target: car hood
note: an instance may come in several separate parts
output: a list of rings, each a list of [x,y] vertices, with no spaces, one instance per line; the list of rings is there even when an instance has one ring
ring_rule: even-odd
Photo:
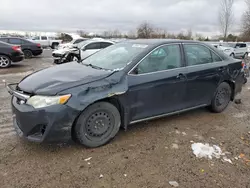
[[[67,89],[81,85],[96,81],[110,76],[114,72],[103,70],[95,69],[91,67],[80,64],[76,62],[68,63],[41,70],[30,75],[26,77],[18,84],[18,88],[23,91],[27,93],[41,95],[55,95],[60,92]]]
[[[66,47],[68,48],[64,48],[53,51],[52,54],[61,54],[62,55],[69,52],[75,51],[79,50],[77,49],[72,47],[70,48]]]

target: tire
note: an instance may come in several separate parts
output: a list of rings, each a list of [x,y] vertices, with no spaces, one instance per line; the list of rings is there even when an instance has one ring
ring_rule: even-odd
[[[212,112],[219,113],[220,113],[226,109],[228,105],[231,100],[232,89],[231,88],[229,84],[225,82],[224,82],[220,84],[216,90],[215,94],[212,100],[210,108]]]
[[[99,103],[95,103],[87,108],[87,109],[83,111],[79,118],[78,118],[74,127],[74,134],[78,142],[83,145],[89,148],[92,148],[99,147],[106,144],[115,137],[115,136],[118,132],[121,124],[121,119],[120,114],[117,108],[113,105],[109,103],[105,102],[97,102]]]
[[[8,56],[2,55],[0,53],[0,68],[8,68],[11,64],[11,60]]]
[[[243,84],[246,84],[248,80],[246,79],[248,78],[244,77],[244,81]]]
[[[28,50],[23,50],[24,55],[26,59],[28,59],[32,58],[33,54],[32,55],[32,51]]]

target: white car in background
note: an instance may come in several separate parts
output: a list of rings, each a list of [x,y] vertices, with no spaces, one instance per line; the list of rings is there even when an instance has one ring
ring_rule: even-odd
[[[80,37],[78,38],[73,38],[70,42],[66,43],[63,43],[59,44],[58,49],[69,48],[73,47],[73,46],[78,44],[84,41],[88,40],[88,38],[84,38]]]
[[[248,43],[225,43],[218,45],[218,47],[217,48],[222,51],[226,54],[232,57],[237,58],[246,58],[250,52],[250,49],[248,45],[246,44]]]
[[[100,39],[102,40],[95,39],[91,39],[78,43],[80,44],[74,45],[70,48],[64,48],[56,50],[52,52],[52,56],[54,57],[54,63],[59,64],[71,61],[80,60],[84,59],[100,50],[105,48],[114,44],[115,42],[108,40]]]

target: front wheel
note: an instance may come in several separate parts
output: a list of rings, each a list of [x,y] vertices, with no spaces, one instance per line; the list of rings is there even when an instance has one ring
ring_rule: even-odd
[[[105,102],[98,102],[90,106],[85,110],[83,112],[78,119],[74,128],[74,132],[77,140],[84,146],[92,148],[97,147],[104,145],[110,141],[112,139],[113,139],[118,132],[121,124],[121,121],[120,114],[117,108],[113,105],[109,103]]]
[[[231,96],[232,92],[231,88],[229,84],[225,82],[222,82],[218,87],[212,100],[210,108],[212,112],[219,113],[225,110],[229,103],[231,99]]]

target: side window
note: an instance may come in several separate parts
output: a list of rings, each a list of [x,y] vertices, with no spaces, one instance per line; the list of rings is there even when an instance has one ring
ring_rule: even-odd
[[[45,36],[41,36],[41,40],[47,40],[47,37]]]
[[[197,65],[205,64],[214,62],[213,61],[213,60],[210,49],[209,49],[204,46],[197,44],[184,44],[185,53],[187,60],[187,62],[188,66]]]
[[[0,41],[7,43],[8,43],[8,39],[6,38],[0,38]]]
[[[21,44],[21,40],[20,39],[10,38],[9,41],[10,44],[19,44],[20,45]]]
[[[77,44],[85,40],[83,39],[79,39],[75,40],[76,41],[72,44]]]
[[[84,48],[87,50],[100,49],[101,48],[100,43],[101,42],[98,42],[89,44]]]
[[[106,42],[101,42],[101,48],[105,48],[112,45],[112,43]]]
[[[35,36],[35,38],[34,36],[32,40],[40,40],[39,36]]]
[[[245,43],[244,43],[239,46],[242,48],[246,48],[247,47]]]
[[[172,45],[167,45],[159,48],[150,53],[138,66],[136,69],[136,73],[139,74],[149,73],[154,72],[160,71],[173,69],[181,67],[181,56],[180,49],[179,45],[174,44]]]
[[[218,56],[218,55],[211,51],[213,62],[218,62],[223,60]]]

